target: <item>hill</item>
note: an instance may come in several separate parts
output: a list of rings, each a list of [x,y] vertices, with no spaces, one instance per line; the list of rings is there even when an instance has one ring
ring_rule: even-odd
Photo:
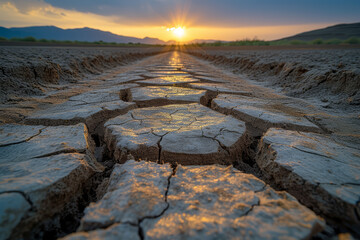
[[[131,43],[154,44],[165,44],[165,42],[159,39],[146,37],[142,39],[140,38],[131,37],[114,34],[110,32],[89,28],[64,29],[53,26],[33,26],[35,27],[12,28],[8,28],[0,27],[0,37],[11,38],[22,38],[31,36],[37,39],[43,39],[65,41],[67,40],[72,41],[86,41],[90,42],[101,41],[107,42],[126,43],[133,42]]]
[[[332,26],[331,26],[321,29],[314,30],[302,33],[292,36],[281,39],[279,40],[292,40],[311,41],[317,39],[321,39],[325,40],[334,39],[345,40],[354,37],[360,38],[360,23],[354,23],[350,24],[340,24]]]

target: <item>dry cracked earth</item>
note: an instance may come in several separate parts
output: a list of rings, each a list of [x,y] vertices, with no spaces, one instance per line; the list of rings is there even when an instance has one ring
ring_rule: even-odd
[[[292,98],[247,81],[184,53],[174,51],[148,57],[129,66],[108,70],[104,74],[48,92],[43,96],[34,97],[3,106],[10,115],[19,112],[24,116],[19,121],[0,125],[0,239],[129,239],[348,239],[360,237],[360,157],[359,140],[360,126],[357,119],[332,114],[299,98]]]

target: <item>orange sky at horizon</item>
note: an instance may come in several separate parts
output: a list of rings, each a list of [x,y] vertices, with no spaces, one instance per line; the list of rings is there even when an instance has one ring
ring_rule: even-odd
[[[104,16],[91,13],[86,13],[54,7],[51,5],[40,1],[38,6],[31,8],[26,11],[19,10],[15,5],[9,2],[0,3],[0,25],[6,27],[15,27],[36,26],[53,25],[62,28],[77,28],[88,27],[110,32],[121,35],[141,38],[148,37],[158,38],[165,41],[172,40],[187,42],[196,39],[209,39],[230,41],[241,40],[247,38],[253,39],[255,37],[262,40],[273,40],[288,36],[302,32],[324,27],[334,23],[289,25],[269,26],[233,27],[223,27],[201,26],[193,25],[191,19],[186,19],[186,16],[179,15],[170,20],[162,26],[151,25],[147,26],[141,25],[133,25],[117,23],[118,20],[113,16]],[[185,27],[183,37],[176,36],[173,31],[166,30],[173,27]]]

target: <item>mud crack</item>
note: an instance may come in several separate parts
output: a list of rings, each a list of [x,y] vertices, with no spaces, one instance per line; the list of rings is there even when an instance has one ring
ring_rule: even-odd
[[[57,151],[50,153],[38,156],[32,157],[35,158],[43,158],[52,156],[61,154],[72,153],[81,153],[85,154],[86,152],[86,150],[85,149],[81,150],[73,149],[65,149],[63,150]]]
[[[217,139],[215,138],[217,137],[222,134],[221,133],[221,131],[224,129],[220,129],[219,133],[217,134],[213,137],[207,136],[205,135],[202,127],[201,126],[202,137],[206,138],[211,139],[217,142],[222,149],[227,152],[228,156],[232,155],[231,154],[229,149],[227,148],[229,147],[227,147]]]
[[[166,204],[166,206],[162,211],[161,213],[153,216],[146,216],[140,219],[139,220],[137,226],[138,224],[138,233],[141,240],[144,240],[144,231],[141,225],[142,222],[147,219],[155,219],[160,217],[168,210],[170,206],[168,202],[168,194],[170,187],[171,179],[176,173],[177,167],[174,167],[173,170],[172,174],[168,177],[168,181],[167,188],[164,195],[164,200]]]
[[[41,134],[44,129],[46,129],[46,127],[45,127],[41,129],[40,129],[37,134],[34,135],[24,140],[16,142],[5,144],[0,144],[0,147],[4,147],[13,145],[20,144],[26,142],[27,142]]]
[[[25,192],[17,190],[7,190],[9,191],[4,191],[0,192],[0,194],[13,193],[17,193],[21,195],[22,195],[23,198],[29,203],[30,207],[31,207],[29,211],[37,211],[37,210],[30,197],[31,196],[28,196]]]

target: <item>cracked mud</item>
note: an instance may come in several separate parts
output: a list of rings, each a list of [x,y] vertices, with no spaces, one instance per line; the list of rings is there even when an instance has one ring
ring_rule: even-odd
[[[0,181],[1,185],[0,190],[0,197],[3,210],[1,216],[1,232],[2,238],[8,238],[11,234],[15,238],[20,237],[19,233],[31,231],[32,227],[37,225],[39,219],[44,219],[62,210],[65,205],[79,194],[82,184],[90,178],[96,172],[104,169],[95,159],[93,155],[94,147],[88,134],[86,126],[82,124],[72,126],[40,127],[35,129],[31,126],[11,125],[5,125],[1,129],[1,135],[7,136],[8,142],[0,147]],[[25,134],[7,132],[15,128],[19,132],[24,131]],[[13,201],[17,204],[19,208],[14,208]],[[33,136],[29,137],[31,131],[33,131]],[[10,216],[3,213],[11,213]]]
[[[129,94],[128,101],[136,103],[139,107],[144,107],[162,105],[166,105],[178,103],[200,103],[201,98],[205,97],[206,91],[202,90],[195,90],[187,88],[177,87],[162,87],[148,86],[150,87],[132,88]]]
[[[185,104],[181,105],[169,105],[162,107],[156,107],[137,109],[131,111],[124,115],[111,119],[105,123],[105,139],[110,152],[114,152],[114,159],[120,162],[125,162],[128,154],[132,154],[137,160],[140,159],[155,161],[178,163],[187,165],[192,164],[209,164],[218,163],[231,164],[230,156],[241,155],[242,145],[246,138],[245,129],[245,123],[213,111],[199,104]]]
[[[44,96],[35,96],[5,104],[2,108],[0,131],[0,239],[252,239],[273,239],[286,238],[299,239],[335,237],[339,233],[348,233],[359,237],[360,155],[358,146],[360,127],[358,120],[351,115],[342,116],[338,111],[330,112],[302,99],[292,98],[254,84],[184,53],[172,51],[143,59],[129,66],[121,66],[83,80],[47,91]]]
[[[122,165],[116,165],[109,184],[106,195],[97,203],[88,207],[82,220],[82,224],[79,230],[92,230],[94,223],[101,229],[105,222],[107,227],[119,224],[130,224],[139,227],[143,239],[190,239],[209,238],[216,239],[237,236],[237,238],[276,238],[282,234],[291,235],[297,239],[310,237],[312,232],[321,229],[324,223],[322,219],[318,217],[310,210],[298,203],[296,199],[283,192],[277,192],[260,180],[251,175],[243,173],[233,168],[218,165],[204,166],[178,166],[173,175],[169,164],[161,165],[148,162],[136,162],[131,160]],[[114,234],[114,226],[102,231],[103,236],[110,236]],[[257,231],[256,223],[262,222],[263,231]],[[85,234],[81,232],[68,237],[69,240]],[[128,234],[136,229],[127,229]],[[293,223],[288,226],[287,221]],[[93,234],[100,234],[97,230]],[[119,197],[123,195],[128,197]]]
[[[285,189],[318,212],[324,213],[330,218],[334,219],[339,218],[350,227],[354,227],[354,231],[359,231],[357,227],[360,222],[359,214],[360,208],[358,204],[359,199],[360,183],[359,173],[360,171],[360,163],[358,160],[360,156],[360,151],[343,146],[338,144],[328,137],[312,133],[305,133],[275,129],[270,129],[264,136],[261,141],[259,148],[259,154],[256,160],[260,168],[264,170],[268,178],[272,178]]]

